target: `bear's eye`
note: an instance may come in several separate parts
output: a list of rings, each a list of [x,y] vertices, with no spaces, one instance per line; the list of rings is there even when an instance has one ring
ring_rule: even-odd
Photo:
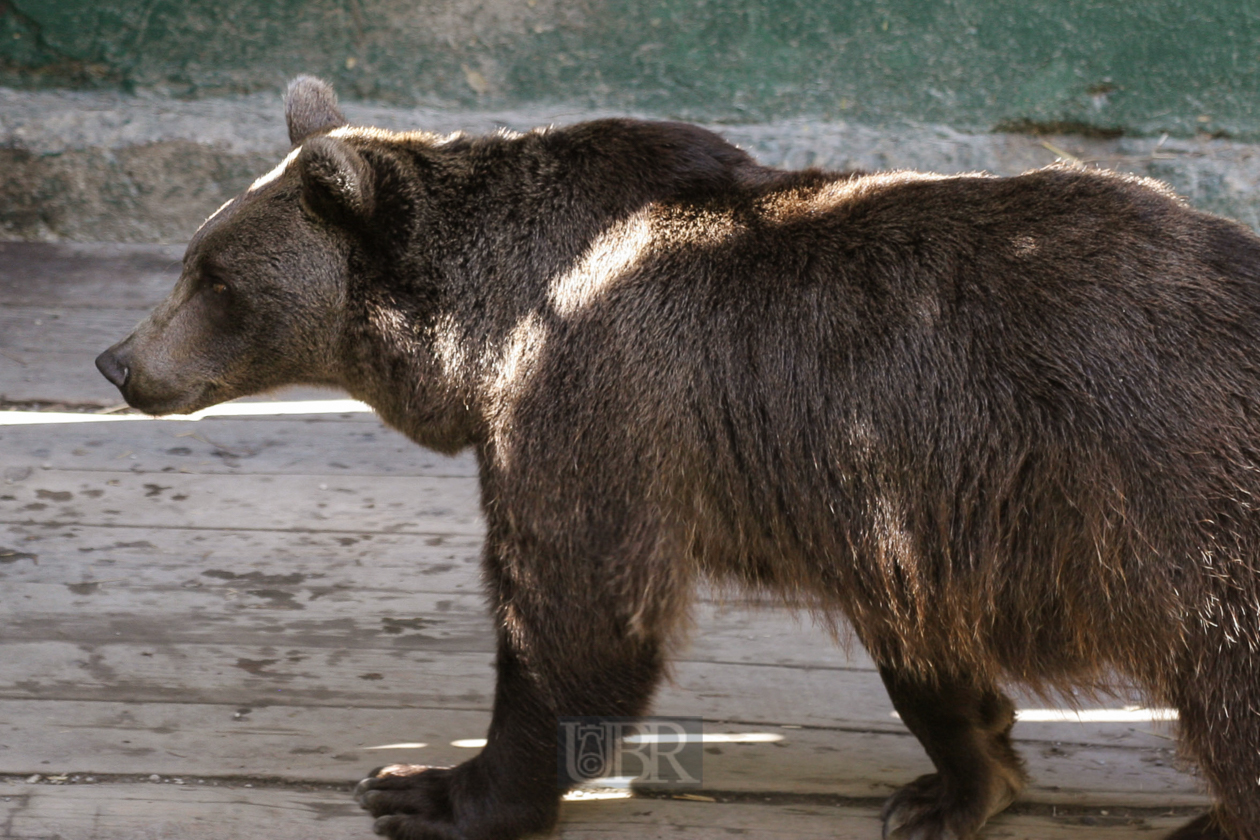
[[[203,274],[203,279],[204,287],[217,296],[222,296],[230,291],[230,286],[222,277],[222,275],[217,272],[208,271]]]

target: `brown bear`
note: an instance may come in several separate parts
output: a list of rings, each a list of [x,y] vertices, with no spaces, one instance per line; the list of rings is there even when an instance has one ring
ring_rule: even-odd
[[[822,615],[846,617],[878,665],[895,707],[938,768],[893,795],[882,812],[888,839],[965,840],[1017,797],[1026,779],[1010,739],[1014,707],[1000,687],[1012,682],[1052,691],[1122,673],[1180,714],[1181,738],[1215,793],[1216,808],[1174,837],[1260,839],[1260,239],[1238,224],[1191,209],[1158,182],[1059,165],[1012,177],[792,172],[764,168],[714,134],[689,125],[613,119],[520,134],[467,137],[346,127],[330,87],[306,76],[290,84],[286,107],[293,152],[195,232],[171,298],[96,363],[133,406],[153,414],[188,412],[287,382],[340,386],[420,444],[448,453],[471,446],[478,459],[485,521],[484,576],[498,626],[497,685],[488,743],[478,756],[454,768],[387,767],[362,782],[356,794],[380,833],[397,840],[503,840],[552,826],[558,812],[557,717],[572,715],[640,716],[647,708],[698,578],[725,581],[813,602]]]

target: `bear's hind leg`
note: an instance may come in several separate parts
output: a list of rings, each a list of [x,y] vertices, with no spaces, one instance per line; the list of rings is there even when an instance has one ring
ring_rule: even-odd
[[[962,680],[925,680],[903,671],[881,668],[880,672],[891,699],[902,720],[923,745],[938,772],[923,776],[893,794],[883,808],[884,836],[888,840],[968,840],[975,837],[987,820],[1008,806],[1022,790],[1026,779],[1021,761],[1011,745],[1009,734],[1014,722],[1014,703],[994,687],[978,687]]]
[[[1196,661],[1182,669],[1174,701],[1178,710],[1180,735],[1185,751],[1197,761],[1217,801],[1212,813],[1184,827],[1170,836],[1167,840],[1260,840],[1260,660],[1245,643],[1223,643],[1217,638],[1207,638]]]

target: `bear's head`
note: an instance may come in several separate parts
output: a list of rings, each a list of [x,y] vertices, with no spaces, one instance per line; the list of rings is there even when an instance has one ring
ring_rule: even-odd
[[[356,221],[365,222],[372,214],[374,187],[372,171],[360,154],[334,134],[345,122],[330,86],[306,75],[290,83],[285,100],[289,136],[295,148],[281,164],[210,216],[192,238],[185,253],[181,275],[172,293],[126,338],[100,355],[95,364],[132,406],[150,414],[189,413],[226,400],[289,384],[341,384],[336,365],[349,267],[355,243]]]

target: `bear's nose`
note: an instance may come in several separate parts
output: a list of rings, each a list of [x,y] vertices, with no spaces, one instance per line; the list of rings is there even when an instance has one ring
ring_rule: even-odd
[[[117,351],[117,348],[110,348],[99,355],[95,361],[96,367],[112,384],[121,389],[125,385],[130,371],[129,367]]]

